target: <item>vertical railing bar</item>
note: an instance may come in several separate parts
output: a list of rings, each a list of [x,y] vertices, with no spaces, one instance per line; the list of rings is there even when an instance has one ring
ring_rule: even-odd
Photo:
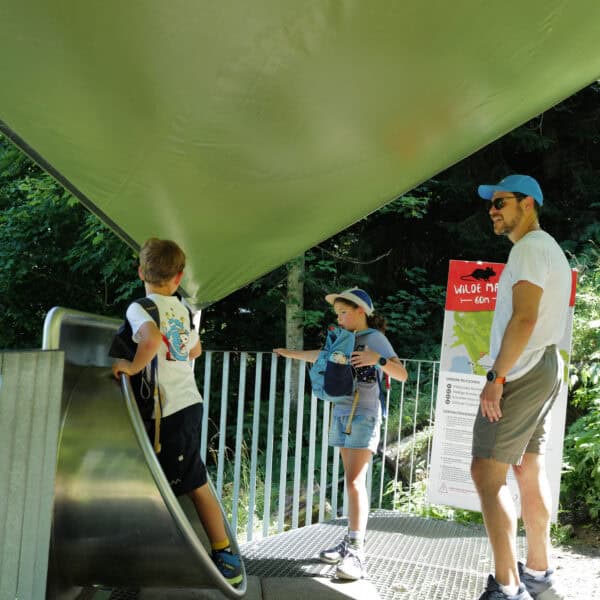
[[[267,537],[270,523],[270,508],[272,475],[273,453],[273,439],[274,435],[273,431],[277,377],[277,355],[272,353],[271,362],[270,383],[268,416],[266,457],[264,502],[263,523],[263,537]]]
[[[232,510],[231,525],[233,532],[237,532],[240,485],[242,444],[244,437],[243,432],[245,397],[247,353],[242,351],[240,358],[238,396],[238,404],[236,428],[236,437],[234,467]]]
[[[388,425],[388,418],[386,417],[384,421],[384,430],[382,452],[382,458],[380,482],[379,491],[378,508],[382,509],[382,500],[384,487],[385,467],[387,445]],[[388,377],[386,380],[386,415],[389,416],[389,412],[391,392],[391,383]]]
[[[405,389],[405,382],[401,382],[400,407],[398,426],[398,434],[396,444],[397,444],[395,464],[394,484],[393,501],[393,507],[396,506],[398,486],[399,458],[399,452],[402,435],[402,427],[404,403]],[[403,364],[407,369],[407,361],[403,359]]]
[[[298,528],[300,496],[300,488],[302,468],[302,445],[304,410],[305,376],[306,364],[304,361],[300,361],[298,367],[298,383],[297,387],[296,418],[295,454],[294,469],[294,480],[292,506],[292,529]]]
[[[278,520],[277,529],[278,533],[283,532],[285,515],[286,499],[287,468],[288,448],[289,423],[290,409],[291,359],[286,357],[285,369],[284,392],[283,413],[281,439],[280,466],[279,500],[278,511]]]
[[[339,481],[339,466],[340,452],[338,447],[334,447],[333,450],[332,475],[331,484],[331,497],[332,515],[335,519],[338,515],[338,503]]]
[[[330,410],[330,403],[323,401],[323,410],[322,429],[321,466],[319,500],[319,522],[323,522],[325,519],[325,506],[326,500],[327,478],[328,439],[329,418]]]
[[[369,510],[371,509],[372,497],[372,491],[373,469],[373,455],[370,457],[366,477],[366,485],[368,500],[368,506]]]
[[[417,379],[415,395],[415,404],[413,416],[413,428],[411,454],[410,466],[409,485],[408,495],[410,508],[412,509],[412,489],[414,466],[415,447],[417,419],[419,398],[420,386],[421,361],[418,361],[417,366]]]
[[[229,372],[230,352],[226,351],[223,356],[222,382],[221,395],[221,408],[219,432],[219,443],[217,469],[217,495],[220,500],[222,497],[223,475],[224,467],[224,459],[227,424],[227,412],[229,377]]]
[[[435,396],[435,380],[436,364],[434,361],[432,364],[431,391],[430,405],[429,422],[429,434],[427,438],[427,447],[426,470],[426,478],[427,484],[429,481],[430,468],[430,464],[432,445],[432,433],[433,429]]]
[[[250,488],[249,493],[248,512],[247,541],[252,541],[253,537],[254,517],[256,497],[257,466],[259,433],[260,427],[260,400],[262,384],[262,353],[258,352],[256,356],[254,399],[252,437],[250,475]]]
[[[208,427],[210,400],[211,377],[213,352],[208,350],[205,354],[203,394],[203,414],[201,430],[201,439],[200,452],[202,460],[206,465]]]
[[[306,518],[305,523],[307,527],[312,524],[313,498],[315,454],[316,436],[316,428],[318,407],[317,402],[318,400],[315,395],[311,392],[311,408],[310,413],[309,436],[308,454],[307,477],[306,502]]]

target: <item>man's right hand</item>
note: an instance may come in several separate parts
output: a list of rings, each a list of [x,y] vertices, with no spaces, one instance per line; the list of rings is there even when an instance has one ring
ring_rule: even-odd
[[[491,422],[499,421],[502,416],[500,405],[503,392],[503,384],[491,382],[486,382],[486,383],[480,395],[480,401],[482,416],[486,417]]]

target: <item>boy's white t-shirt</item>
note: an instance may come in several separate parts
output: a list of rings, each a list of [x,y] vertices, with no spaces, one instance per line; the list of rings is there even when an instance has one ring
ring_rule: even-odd
[[[515,380],[533,368],[541,358],[546,347],[558,343],[563,337],[567,321],[571,288],[571,272],[566,256],[554,238],[542,230],[536,230],[528,233],[512,246],[507,263],[499,279],[496,304],[491,331],[490,354],[494,361],[499,353],[503,336],[513,311],[512,299],[513,287],[518,281],[527,281],[543,289],[538,312],[538,317],[533,331],[522,354],[507,375],[507,381]]]
[[[189,358],[189,351],[195,347],[199,340],[198,332],[190,327],[188,310],[177,297],[158,294],[151,294],[147,297],[154,301],[158,308],[160,323],[160,331],[163,338],[158,351],[158,379],[162,395],[162,416],[165,417],[196,403],[203,402],[195,381],[192,363]],[[154,323],[154,319],[150,316],[142,306],[135,302],[127,308],[126,316],[132,328],[132,338],[135,343],[139,342],[138,331],[142,324],[149,321]]]

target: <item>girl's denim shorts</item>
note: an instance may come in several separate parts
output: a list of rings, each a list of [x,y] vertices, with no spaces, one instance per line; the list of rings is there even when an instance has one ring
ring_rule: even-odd
[[[371,416],[355,415],[352,421],[352,429],[350,434],[345,433],[349,416],[336,417],[332,417],[328,440],[330,446],[345,448],[367,449],[376,454],[380,437],[380,421],[375,417]]]

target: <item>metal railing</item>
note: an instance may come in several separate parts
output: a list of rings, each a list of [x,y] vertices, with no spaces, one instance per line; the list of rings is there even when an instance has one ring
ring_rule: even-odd
[[[306,378],[306,362],[280,358],[268,352],[225,352],[207,351],[198,362],[197,374],[204,401],[201,453],[215,483],[216,491],[230,516],[232,528],[242,540],[248,541],[346,514],[347,499],[339,450],[328,446],[327,437],[331,406],[310,394]],[[384,420],[379,451],[370,464],[367,479],[370,507],[396,507],[400,495],[410,499],[415,484],[426,479],[429,465],[438,362],[408,359],[403,361],[410,377],[406,383],[393,382],[387,393],[388,419]]]

